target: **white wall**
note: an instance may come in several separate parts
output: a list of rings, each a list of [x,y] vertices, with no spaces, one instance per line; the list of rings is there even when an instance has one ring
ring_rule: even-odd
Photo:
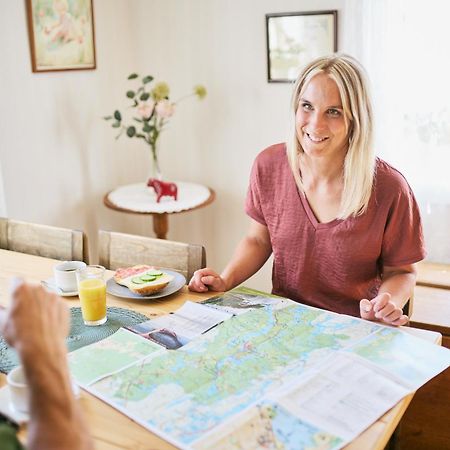
[[[149,151],[143,142],[123,137],[116,142],[112,128],[101,117],[126,105],[127,74],[136,71],[169,82],[173,100],[190,91],[195,84],[205,84],[209,96],[202,102],[192,99],[181,104],[161,140],[161,162],[165,178],[205,183],[217,192],[215,203],[201,210],[170,216],[169,239],[199,243],[206,245],[209,266],[222,270],[248,225],[243,207],[250,168],[257,153],[270,144],[284,140],[291,89],[290,85],[266,83],[265,13],[337,9],[339,13],[339,49],[359,57],[373,75],[381,64],[376,64],[374,42],[365,41],[368,27],[376,25],[371,0],[94,0],[97,69],[93,71],[74,71],[33,74],[31,69],[24,1],[0,0],[0,158],[0,213],[18,219],[83,229],[88,233],[92,259],[96,260],[96,235],[99,228],[153,236],[150,217],[122,214],[104,208],[102,201],[104,193],[120,185],[146,180],[150,168]],[[261,289],[270,290],[270,263],[246,284]]]
[[[150,3],[144,0],[135,4],[138,15],[149,19],[137,29],[140,56],[157,75],[166,79],[173,88],[175,97],[189,91],[195,83],[204,83],[209,93],[203,104],[193,101],[181,105],[171,125],[171,129],[162,138],[162,170],[173,179],[199,181],[212,187],[217,192],[217,201],[205,209],[171,218],[170,238],[203,243],[207,246],[208,265],[221,270],[232,255],[235,246],[247,228],[249,221],[243,210],[250,169],[255,156],[268,145],[285,140],[287,117],[292,86],[285,84],[268,84],[267,79],[265,29],[265,14],[279,12],[328,9],[339,9],[345,1],[229,0],[155,0]],[[246,284],[260,289],[271,290],[271,261]],[[159,37],[156,45],[145,40],[155,33]],[[150,9],[158,13],[150,15]]]
[[[161,142],[163,173],[170,179],[201,182],[213,188],[217,195],[216,203],[201,210],[170,217],[169,239],[200,243],[206,246],[209,265],[221,270],[231,256],[234,246],[247,228],[248,220],[242,210],[251,163],[258,152],[270,144],[283,140],[291,87],[287,85],[267,84],[266,75],[265,14],[275,12],[328,9],[340,9],[345,0],[324,1],[261,0],[94,0],[97,70],[32,74],[26,24],[25,1],[0,0],[0,40],[4,45],[0,46],[0,155],[6,212],[9,217],[43,223],[83,229],[88,233],[92,258],[96,258],[96,232],[100,228],[151,235],[151,218],[122,214],[108,210],[102,204],[103,194],[117,186],[146,179],[149,169],[149,152],[142,142],[124,137],[115,142],[113,131],[100,117],[125,104],[126,77],[133,71],[149,73],[168,82],[175,98],[191,90],[193,85],[202,83],[208,88],[208,97],[200,104],[195,98],[181,104]],[[266,267],[249,285],[270,290],[270,267]]]
[[[123,74],[136,64],[134,25],[127,0],[95,1],[95,26],[97,50],[97,70],[41,73],[32,74],[26,22],[25,1],[0,0],[0,42],[1,79],[0,84],[0,157],[7,215],[13,218],[87,230],[94,248],[98,226],[116,228],[126,223],[127,219],[109,214],[101,204],[104,193],[121,183],[129,182],[146,174],[141,168],[145,158],[127,142],[118,147],[102,118],[112,106],[123,100]],[[138,158],[129,158],[128,153],[136,154]]]

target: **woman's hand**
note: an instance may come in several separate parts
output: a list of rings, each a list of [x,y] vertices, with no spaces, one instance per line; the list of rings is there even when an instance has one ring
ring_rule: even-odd
[[[197,292],[205,292],[209,290],[214,291],[222,292],[227,290],[225,282],[220,275],[213,270],[209,268],[206,268],[195,271],[193,276],[189,283],[189,290]]]
[[[403,314],[403,310],[391,300],[391,294],[387,293],[381,293],[370,301],[367,299],[362,299],[360,302],[360,314],[361,318],[374,321],[379,321],[390,325],[397,326],[405,325],[409,320],[408,316]]]

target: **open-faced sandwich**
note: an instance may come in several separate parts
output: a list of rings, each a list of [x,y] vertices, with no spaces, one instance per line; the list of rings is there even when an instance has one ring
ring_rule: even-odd
[[[150,295],[165,288],[174,277],[171,275],[163,271],[147,265],[138,265],[127,268],[121,268],[117,269],[114,276],[114,280],[119,284],[128,288],[134,293],[142,295]]]

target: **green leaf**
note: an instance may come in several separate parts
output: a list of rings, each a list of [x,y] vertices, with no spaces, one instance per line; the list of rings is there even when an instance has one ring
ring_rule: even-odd
[[[144,77],[142,81],[145,85],[146,84],[152,81],[155,78],[152,76],[148,75]]]
[[[134,73],[133,73],[129,75],[128,78],[129,80],[138,78],[138,74]]]
[[[122,125],[121,124],[120,122],[116,122],[112,124],[112,127],[114,128],[118,128]]]
[[[126,92],[126,96],[129,98],[133,99],[135,96],[135,92],[131,90],[130,90]]]
[[[136,107],[138,104],[138,102],[135,98],[134,101],[134,105],[132,106]]]
[[[103,119],[106,120],[111,120],[112,118],[112,116],[104,116]]]
[[[148,93],[144,93],[140,96],[140,100],[143,101],[147,100],[150,96],[150,94]]]
[[[117,121],[121,121],[122,117],[120,112],[117,109],[114,113],[114,117]]]
[[[134,136],[135,136],[136,132],[136,128],[133,126],[129,126],[131,127],[128,127],[126,132],[127,132],[128,137],[130,137],[130,138]]]
[[[135,137],[140,138],[146,139],[144,138],[146,137],[142,134],[139,133],[135,135]]]
[[[134,117],[133,120],[135,120],[137,122],[142,123],[143,121],[144,120]]]
[[[151,131],[153,127],[151,127],[148,123],[144,123],[146,124],[143,127],[143,131],[145,132],[149,132]]]

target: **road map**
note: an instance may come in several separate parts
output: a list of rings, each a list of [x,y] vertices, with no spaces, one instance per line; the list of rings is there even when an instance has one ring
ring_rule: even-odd
[[[406,395],[450,365],[450,351],[392,328],[348,316],[333,313],[281,299],[262,302],[263,306],[235,316],[176,350],[150,350],[147,356],[90,384],[88,390],[142,425],[180,448],[205,449],[283,449],[328,450],[339,449],[354,438]],[[90,346],[93,361],[98,343]],[[229,309],[229,298],[225,298],[223,307]],[[220,309],[220,300],[216,299],[213,306]]]
[[[94,344],[83,347],[70,353],[68,357],[70,370],[73,376],[79,385],[84,387],[99,379],[107,375],[122,369],[142,359],[155,351],[161,351],[161,347],[153,342],[146,340],[127,330],[120,328],[117,332],[105,339]]]

